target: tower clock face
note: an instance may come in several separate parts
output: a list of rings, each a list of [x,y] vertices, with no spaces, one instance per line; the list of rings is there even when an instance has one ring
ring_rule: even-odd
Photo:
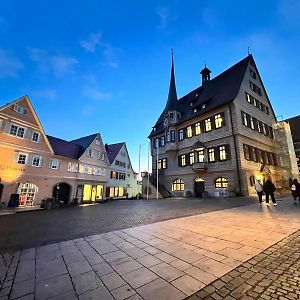
[[[164,126],[167,127],[168,127],[169,123],[169,119],[167,118],[165,118],[164,121]]]

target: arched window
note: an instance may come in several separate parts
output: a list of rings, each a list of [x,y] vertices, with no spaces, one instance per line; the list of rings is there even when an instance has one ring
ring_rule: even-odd
[[[227,188],[228,186],[228,181],[227,179],[223,177],[220,177],[216,179],[215,182],[215,188]]]
[[[196,179],[195,177],[195,182],[204,182],[204,179],[199,177],[197,177]]]
[[[181,179],[177,179],[173,182],[172,186],[172,190],[175,191],[183,191],[184,189],[184,183]]]

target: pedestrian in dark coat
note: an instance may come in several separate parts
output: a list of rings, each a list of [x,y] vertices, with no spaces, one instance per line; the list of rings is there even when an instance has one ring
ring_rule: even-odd
[[[297,202],[297,197],[299,202],[300,200],[300,185],[298,181],[296,180],[298,179],[294,179],[292,182],[291,187],[291,192],[294,199],[294,203],[296,206]]]
[[[269,198],[270,196],[273,203],[274,207],[275,205],[276,207],[277,203],[275,199],[274,192],[276,191],[276,187],[275,186],[269,178],[263,185],[263,190],[266,196],[266,202],[267,206],[271,206],[269,204]]]

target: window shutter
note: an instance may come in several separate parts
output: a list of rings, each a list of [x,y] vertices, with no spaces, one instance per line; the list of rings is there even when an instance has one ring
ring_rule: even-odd
[[[32,165],[33,157],[33,156],[28,154],[26,158],[26,164],[28,165]]]
[[[44,157],[40,157],[40,167],[43,167],[44,165],[44,161],[45,161]]]
[[[6,133],[10,133],[10,129],[12,124],[10,121],[5,121],[4,130]]]
[[[31,141],[32,137],[32,133],[33,133],[31,129],[29,128],[23,128],[25,129],[24,136],[25,139],[30,139]]]
[[[211,130],[212,130],[216,129],[215,122],[215,116],[214,116],[210,118],[211,124]]]
[[[14,153],[13,158],[13,162],[17,164],[18,162],[19,152],[17,151],[15,152]]]
[[[181,167],[181,155],[179,155],[178,158],[178,166]]]
[[[203,119],[202,121],[201,119],[200,124],[201,133],[204,133],[205,131],[205,123]]]
[[[230,146],[228,143],[226,146],[225,144],[226,154],[227,160],[230,160],[231,158],[231,153]]]
[[[225,113],[223,112],[222,111],[221,116],[223,120],[223,126],[227,125],[226,124]]]
[[[248,122],[247,127],[251,127],[251,124],[250,115],[246,113],[247,119],[247,124]]]

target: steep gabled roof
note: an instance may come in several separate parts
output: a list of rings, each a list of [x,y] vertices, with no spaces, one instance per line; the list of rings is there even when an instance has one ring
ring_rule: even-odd
[[[231,102],[235,99],[238,93],[247,68],[249,63],[253,58],[251,54],[225,71],[208,82],[189,93],[178,100],[176,110],[181,112],[181,119],[179,123],[183,122],[193,117],[193,118]],[[154,127],[157,128],[150,133],[149,138],[163,132],[164,131],[163,120],[164,112],[163,110]],[[202,108],[204,103],[206,108]],[[197,113],[194,113],[194,109],[196,109]]]
[[[86,150],[81,147],[81,146],[71,142],[48,135],[47,136],[47,137],[51,145],[55,155],[62,156],[74,159],[78,159],[84,152]]]
[[[116,157],[119,152],[124,144],[126,143],[124,142],[120,142],[122,143],[109,144],[105,144],[105,147],[109,162],[112,164]]]
[[[80,138],[73,140],[69,141],[80,146],[85,150],[86,150],[95,139],[98,135],[98,133],[94,134]]]

